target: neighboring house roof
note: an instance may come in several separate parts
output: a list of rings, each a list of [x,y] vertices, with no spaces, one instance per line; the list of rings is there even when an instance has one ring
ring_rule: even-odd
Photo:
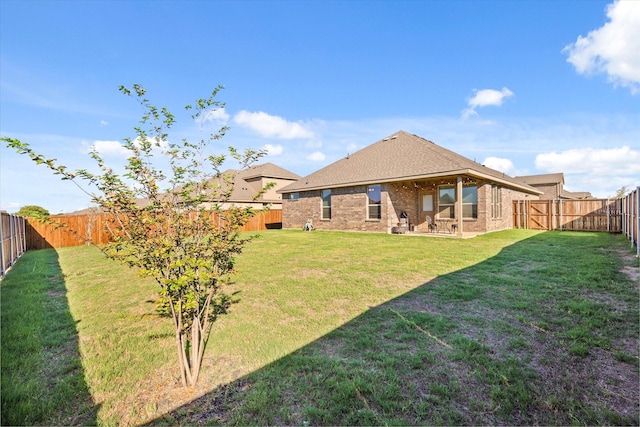
[[[272,163],[266,163],[264,164],[256,165],[239,171],[230,169],[222,173],[225,174],[234,174],[234,189],[228,202],[248,203],[254,201],[254,198],[263,187],[265,185],[270,182],[269,179],[294,181],[301,178],[300,176],[295,174]],[[78,215],[96,213],[100,213],[102,209],[94,207],[70,213],[64,215]],[[272,203],[276,202],[280,203],[281,199],[271,198],[266,194],[264,194],[256,201]],[[136,203],[141,207],[145,207],[149,205],[149,199],[136,199]],[[210,182],[214,182],[219,181],[215,178],[211,178]]]
[[[103,210],[99,207],[89,207],[87,208],[75,211],[68,213],[64,213],[53,215],[51,216],[57,216],[55,217],[64,216],[71,216],[82,215],[99,214],[103,212]]]
[[[592,194],[589,192],[571,192],[564,190],[563,191],[561,195],[562,198],[571,199],[589,199],[593,198]]]
[[[563,173],[553,173],[549,174],[544,174],[524,176],[517,176],[515,179],[531,186],[538,186],[559,185],[560,194],[556,196],[567,199],[588,199],[593,198],[590,192],[572,192],[564,190],[563,186],[565,182]]]
[[[491,180],[533,194],[542,194],[542,192],[503,173],[486,167],[465,157],[418,136],[404,131],[400,131],[394,134],[343,158],[303,178],[279,191],[284,193],[390,182],[424,179],[463,174]]]
[[[513,178],[517,180],[529,185],[533,185],[556,184],[564,184],[564,173],[552,173],[550,174],[544,174],[524,176],[517,176]]]
[[[234,187],[229,202],[252,202],[257,194],[269,181],[269,179],[277,179],[294,181],[300,179],[301,177],[272,163],[267,163],[254,166],[239,171],[230,169],[222,173],[223,175],[234,174]],[[269,199],[267,195],[263,194],[256,200],[264,202],[282,202],[278,199]],[[215,177],[212,181],[216,181]]]
[[[300,176],[287,170],[280,167],[272,163],[266,163],[264,164],[252,166],[240,172],[244,179],[263,178],[271,178],[282,179],[297,180],[301,178]]]

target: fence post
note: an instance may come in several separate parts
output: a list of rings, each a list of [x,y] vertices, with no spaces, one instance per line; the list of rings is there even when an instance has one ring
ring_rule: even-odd
[[[562,231],[563,231],[563,212],[562,199],[559,199],[559,230]]]
[[[1,275],[0,277],[4,277],[5,273],[5,259],[4,240],[4,236],[3,232],[4,228],[4,220],[5,214],[4,212],[0,212],[0,261],[1,265],[0,267],[1,271]]]
[[[518,200],[517,202],[518,212],[518,228],[520,229],[524,228],[524,224],[523,207],[523,202],[522,200]]]
[[[21,226],[21,237],[22,235],[21,241],[22,243],[21,254],[24,254],[26,251],[26,218],[22,217],[20,219],[22,225]]]
[[[622,197],[621,209],[622,219],[621,217],[622,224],[622,228],[623,232],[628,239],[629,237],[629,207],[630,207],[629,203],[630,197],[632,193],[629,194]]]
[[[25,218],[10,214],[4,211],[0,211],[0,277],[4,277],[7,271],[26,250]]]
[[[636,196],[636,233],[635,237],[636,243],[636,255],[640,257],[640,242],[638,238],[640,237],[640,186],[638,186],[634,192]]]
[[[13,264],[13,261],[16,257],[14,238],[15,230],[15,222],[12,214],[9,217],[9,232],[10,250],[11,264]]]

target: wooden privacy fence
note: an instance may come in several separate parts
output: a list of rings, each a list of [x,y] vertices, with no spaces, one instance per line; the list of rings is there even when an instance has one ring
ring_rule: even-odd
[[[62,216],[52,216],[47,224],[34,218],[27,218],[26,225],[26,250],[31,250],[49,248],[58,248],[83,245],[91,243],[102,244],[109,242],[109,236],[104,227],[106,220],[106,214],[86,214],[84,215]],[[257,231],[274,228],[282,228],[282,217],[281,210],[272,210],[257,214],[253,217],[242,227],[240,231]]]
[[[621,199],[622,201],[622,213],[621,217],[622,225],[622,231],[630,241],[631,245],[635,245],[638,257],[640,254],[640,246],[639,242],[640,224],[640,187],[636,187],[636,189]]]
[[[21,217],[1,211],[0,214],[0,239],[1,243],[0,254],[0,267],[1,277],[4,277],[6,272],[27,249],[25,237],[26,222],[25,218]]]
[[[514,227],[538,230],[600,231],[621,232],[621,200],[594,199],[590,200],[522,200],[514,201],[513,209],[514,215]]]
[[[104,228],[106,215],[100,214],[85,214],[83,215],[55,216],[50,217],[48,222],[43,222],[35,218],[27,218],[26,240],[27,246],[27,250],[32,250],[50,248],[58,248],[83,245],[92,243],[101,244],[108,243],[109,237]]]
[[[634,246],[638,247],[638,231],[640,227],[639,213],[640,209],[640,186],[621,199],[562,200],[518,200],[513,202],[513,227],[537,230],[597,231],[624,233]]]

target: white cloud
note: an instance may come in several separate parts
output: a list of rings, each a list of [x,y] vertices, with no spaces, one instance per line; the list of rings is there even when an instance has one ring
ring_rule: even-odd
[[[462,110],[462,117],[466,119],[472,116],[476,116],[478,114],[476,110],[478,107],[493,106],[501,106],[504,99],[514,95],[512,91],[505,87],[500,90],[490,89],[484,89],[480,90],[474,89],[475,95],[467,100],[469,108]]]
[[[317,151],[307,156],[306,158],[311,161],[317,162],[324,161],[326,157],[322,152]]]
[[[249,128],[257,132],[264,137],[273,137],[281,139],[294,139],[298,138],[309,139],[314,138],[314,133],[299,123],[294,122],[290,122],[278,116],[270,115],[264,112],[250,112],[243,110],[234,116],[235,123]]]
[[[280,145],[266,144],[262,149],[266,150],[268,155],[279,155],[283,153],[284,149],[282,145]]]
[[[609,197],[615,195],[615,190],[624,186],[633,187],[639,185],[640,171],[640,151],[632,149],[628,145],[617,148],[601,149],[588,148],[580,149],[571,149],[561,152],[550,152],[537,155],[535,161],[536,168],[552,173],[561,172],[565,173],[566,189],[570,191],[589,191],[596,197]]]
[[[148,138],[152,146],[153,151],[154,150],[158,149],[162,151],[163,151],[167,149],[169,145],[168,141],[164,140],[160,140],[160,138],[156,137],[151,137],[149,138]],[[140,147],[140,138],[136,137],[135,141],[134,139],[134,144],[138,147]],[[130,153],[127,154],[130,155]]]
[[[511,176],[515,176],[516,169],[513,163],[510,159],[494,157],[488,157],[481,163],[485,166],[499,171]]]
[[[610,82],[617,86],[628,87],[633,95],[640,93],[640,1],[617,1],[608,5],[606,14],[610,21],[599,28],[588,33],[586,37],[578,36],[576,42],[566,46],[561,52],[568,54],[568,60],[575,68],[578,73],[588,75],[596,73],[606,73]]]
[[[204,115],[204,121],[211,121],[222,124],[222,125],[226,125],[230,117],[230,116],[226,111],[224,107],[223,108],[219,108],[206,111]]]
[[[125,158],[129,156],[130,152],[118,141],[101,140],[97,140],[92,143],[91,149],[97,151],[100,155],[105,156],[123,157]]]
[[[114,157],[127,158],[131,156],[132,154],[121,142],[113,140],[95,140],[87,151],[95,150],[101,155]],[[165,150],[168,146],[168,141],[161,141],[157,138],[150,138],[152,142],[154,151],[155,149]],[[138,147],[140,146],[140,142],[139,138],[135,138],[134,143]],[[160,141],[159,146],[155,145],[155,141]],[[86,143],[82,143],[86,146]]]
[[[105,120],[100,120],[99,124],[101,125],[99,126],[104,126],[108,125],[108,122]]]
[[[23,205],[22,203],[13,201],[2,201],[0,206],[0,210],[4,210],[11,213],[17,212]]]
[[[623,146],[618,148],[600,149],[587,148],[571,149],[559,153],[555,152],[543,153],[536,156],[535,162],[536,168],[548,171],[548,172],[581,173],[592,175],[600,175],[604,177],[614,174],[617,175],[633,175],[640,174],[640,151],[632,149],[628,146]]]

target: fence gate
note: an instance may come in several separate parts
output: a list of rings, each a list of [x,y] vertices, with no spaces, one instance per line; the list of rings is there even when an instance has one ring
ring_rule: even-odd
[[[514,215],[514,228],[525,228],[535,230],[562,230],[585,231],[599,231],[622,232],[622,202],[619,198],[614,200],[600,199],[590,199],[588,200],[525,200],[514,201],[513,207]]]
[[[529,201],[529,205],[527,210],[528,214],[527,228],[534,230],[549,230],[553,228],[552,219],[552,204],[548,201],[545,200],[541,201]]]

